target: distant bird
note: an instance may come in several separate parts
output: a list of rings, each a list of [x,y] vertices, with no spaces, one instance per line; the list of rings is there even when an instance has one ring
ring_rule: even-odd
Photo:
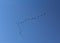
[[[42,16],[44,15],[39,15]]]
[[[19,34],[22,38],[23,36],[22,32],[19,32]]]
[[[46,13],[46,12],[44,12],[43,14],[45,17]]]

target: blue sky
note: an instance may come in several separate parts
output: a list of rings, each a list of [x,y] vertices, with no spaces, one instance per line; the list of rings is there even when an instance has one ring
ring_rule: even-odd
[[[0,0],[0,43],[60,43],[60,1],[58,0]],[[35,18],[36,19],[31,19],[31,18]],[[46,15],[43,14],[46,13]],[[42,15],[44,16],[40,16],[41,15]],[[38,17],[39,15],[39,18],[36,17]],[[22,22],[24,23],[19,23]]]

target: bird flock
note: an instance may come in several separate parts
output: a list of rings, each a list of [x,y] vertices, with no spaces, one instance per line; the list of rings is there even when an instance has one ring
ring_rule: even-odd
[[[20,26],[20,24],[22,24],[28,21],[39,19],[41,16],[46,16],[46,12],[44,12],[44,13],[38,16],[27,18],[22,21],[19,21],[17,24],[17,25],[19,29],[19,34],[22,35],[22,31],[23,32]]]
[[[28,21],[33,20],[39,19],[41,16],[45,16],[46,14],[46,12],[44,12],[44,13],[38,16],[34,17],[27,18],[22,21],[19,22],[19,24],[22,24]]]

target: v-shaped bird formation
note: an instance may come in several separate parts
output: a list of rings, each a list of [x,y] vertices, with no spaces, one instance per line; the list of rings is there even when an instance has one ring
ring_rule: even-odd
[[[30,17],[29,19],[29,17],[23,20],[24,21],[19,21],[17,24],[17,25],[19,29],[19,33],[22,37],[22,32],[23,32],[20,26],[22,24],[29,21],[38,19],[42,16],[46,16],[46,12],[45,12],[42,14],[34,17]]]

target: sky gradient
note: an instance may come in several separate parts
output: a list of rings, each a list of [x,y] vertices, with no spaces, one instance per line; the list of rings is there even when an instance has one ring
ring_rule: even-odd
[[[0,43],[60,43],[60,1],[58,0],[0,0]]]

